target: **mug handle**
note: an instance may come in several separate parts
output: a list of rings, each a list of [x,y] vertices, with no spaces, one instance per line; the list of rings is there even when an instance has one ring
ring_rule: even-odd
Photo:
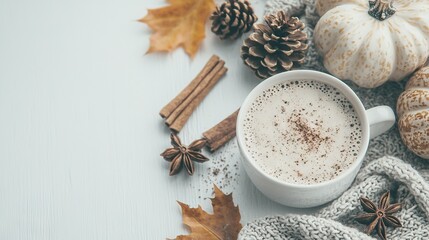
[[[366,113],[369,125],[370,131],[370,139],[380,135],[388,130],[394,125],[395,121],[395,115],[392,109],[388,106],[378,106],[370,109],[366,110]]]

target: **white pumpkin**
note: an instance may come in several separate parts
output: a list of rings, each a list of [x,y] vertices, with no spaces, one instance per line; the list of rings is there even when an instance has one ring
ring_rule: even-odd
[[[422,158],[429,159],[429,67],[423,67],[412,76],[407,84],[406,89],[400,96],[397,103],[397,113],[399,118],[398,125],[402,140],[409,149]]]
[[[429,55],[429,0],[318,0],[316,6],[318,12],[321,17],[315,28],[314,37],[316,47],[323,57],[325,68],[332,74],[343,80],[351,80],[361,87],[371,88],[376,87],[389,80],[398,81],[410,74],[425,63]]]

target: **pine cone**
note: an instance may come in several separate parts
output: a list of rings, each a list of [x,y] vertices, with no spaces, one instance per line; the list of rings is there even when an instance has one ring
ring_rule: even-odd
[[[254,12],[250,4],[247,0],[228,0],[222,4],[220,8],[218,6],[209,19],[213,20],[211,30],[222,39],[236,39],[244,33],[248,32],[251,28],[253,24],[257,21],[257,17]]]
[[[305,24],[296,17],[288,17],[283,10],[274,15],[269,15],[265,17],[266,24],[257,24],[253,27],[255,31],[245,40],[241,49],[241,56],[245,64],[249,66],[255,73],[259,77],[263,79],[282,72],[287,71],[305,62],[305,53],[308,48],[307,41],[307,34],[303,32]]]

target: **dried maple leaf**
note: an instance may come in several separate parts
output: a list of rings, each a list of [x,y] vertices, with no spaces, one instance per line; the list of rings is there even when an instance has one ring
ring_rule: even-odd
[[[150,46],[147,52],[149,53],[157,51],[169,51],[181,46],[185,49],[186,53],[192,57],[194,56],[205,36],[205,25],[208,18],[215,8],[215,4],[213,0],[169,0],[170,5],[165,7],[154,9],[149,9],[147,15],[139,21],[147,24],[154,32],[150,39]]]
[[[191,208],[186,204],[178,202],[182,209],[183,222],[190,230],[192,234],[186,235],[181,235],[176,237],[176,240],[233,240],[237,239],[242,226],[240,223],[240,218],[241,218],[238,206],[234,206],[232,194],[225,195],[218,187],[214,186],[215,197],[211,199],[213,208],[213,214],[209,214],[203,210],[200,205],[198,208]]]

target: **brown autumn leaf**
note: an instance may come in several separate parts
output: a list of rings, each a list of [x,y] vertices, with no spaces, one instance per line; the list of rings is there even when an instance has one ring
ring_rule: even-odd
[[[158,51],[170,51],[178,47],[183,47],[188,55],[193,57],[198,50],[201,43],[205,36],[205,25],[208,18],[215,8],[215,4],[213,0],[167,0],[170,4],[169,6],[153,9],[149,9],[147,15],[141,19],[139,21],[147,24],[154,32],[150,38],[150,46],[147,53]]]
[[[178,202],[182,209],[183,222],[190,230],[192,234],[186,235],[180,235],[176,237],[176,240],[233,240],[237,239],[242,226],[240,222],[241,217],[238,206],[234,206],[232,194],[225,195],[215,184],[214,187],[215,197],[211,199],[213,208],[213,215],[206,212],[199,206],[196,208],[191,208],[186,204]]]

